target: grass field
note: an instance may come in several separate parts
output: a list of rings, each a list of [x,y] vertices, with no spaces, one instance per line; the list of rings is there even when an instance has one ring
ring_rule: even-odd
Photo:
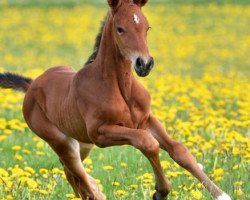
[[[231,196],[233,200],[250,200],[250,63],[250,5],[225,3],[221,4],[210,3],[202,4],[177,4],[171,3],[152,4],[143,9],[153,28],[149,34],[149,42],[150,50],[156,61],[156,65],[149,77],[140,80],[150,91],[152,98],[152,111],[164,124],[170,135],[185,144],[195,156],[199,162],[205,166],[205,170],[213,180]],[[79,70],[92,50],[95,36],[99,28],[99,23],[105,15],[108,6],[101,5],[81,4],[76,0],[76,6],[55,6],[56,0],[51,0],[52,6],[41,6],[41,0],[39,6],[15,6],[26,1],[1,1],[0,8],[0,72],[9,71],[35,77],[49,67],[60,64],[70,65]],[[21,107],[24,94],[8,90],[0,90],[0,200],[49,200],[76,199],[66,180],[60,164],[57,158],[47,145],[29,130],[22,117]],[[140,152],[128,146],[103,149],[95,148],[84,162],[86,170],[99,181],[108,200],[149,200],[154,191],[154,183],[152,171],[147,160],[142,156]],[[208,200],[212,199],[206,190],[188,173],[172,162],[165,152],[161,152],[162,165],[167,176],[171,181],[173,189],[168,199],[173,200],[190,200],[201,199]]]

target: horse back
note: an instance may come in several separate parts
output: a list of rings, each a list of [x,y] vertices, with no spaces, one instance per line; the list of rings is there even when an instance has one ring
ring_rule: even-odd
[[[49,69],[36,79],[35,79],[27,93],[32,93],[35,99],[45,113],[46,112],[49,116],[49,113],[54,112],[58,113],[57,112],[58,108],[69,98],[70,91],[70,87],[75,73],[71,68],[63,66],[57,66],[59,67],[54,67]]]

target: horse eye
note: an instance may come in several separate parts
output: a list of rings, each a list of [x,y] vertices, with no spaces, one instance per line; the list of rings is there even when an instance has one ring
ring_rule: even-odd
[[[117,27],[117,32],[120,34],[124,33],[125,31],[123,28],[119,27]]]

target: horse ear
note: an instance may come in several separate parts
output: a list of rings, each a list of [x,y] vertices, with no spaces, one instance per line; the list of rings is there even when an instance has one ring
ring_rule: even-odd
[[[141,7],[142,7],[149,1],[147,0],[134,0],[134,3]]]
[[[115,9],[120,5],[121,1],[122,0],[107,0],[109,5],[112,9]]]

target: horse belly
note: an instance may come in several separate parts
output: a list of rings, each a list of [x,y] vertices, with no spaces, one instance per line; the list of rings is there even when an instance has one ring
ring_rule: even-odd
[[[67,98],[65,99],[59,103],[60,102],[57,102],[58,106],[51,106],[50,112],[49,110],[47,114],[49,116],[48,117],[64,134],[77,140],[80,142],[87,143],[91,143],[91,141],[88,136],[85,121],[81,116],[76,105],[72,99],[73,97],[69,98],[68,96]],[[53,100],[58,99],[58,98],[54,97]]]
[[[70,113],[67,113],[67,117],[63,120],[64,122],[59,125],[62,132],[68,136],[73,138],[80,142],[85,143],[91,143],[91,141],[88,136],[87,130],[85,122],[81,117],[81,116],[74,113],[68,114]]]

